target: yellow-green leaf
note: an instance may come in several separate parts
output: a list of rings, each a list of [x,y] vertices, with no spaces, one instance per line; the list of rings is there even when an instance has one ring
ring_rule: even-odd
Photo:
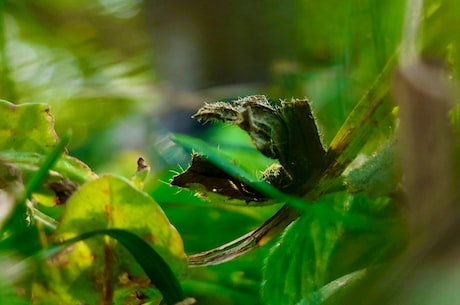
[[[71,245],[65,250],[48,261],[43,269],[45,282],[35,288],[37,304],[73,304],[77,303],[94,304],[124,304],[137,301],[141,295],[144,303],[150,301],[154,304],[159,301],[159,294],[153,288],[148,277],[126,249],[113,240],[101,236]],[[117,228],[127,230],[141,237],[151,245],[169,265],[176,275],[181,275],[186,269],[186,259],[181,238],[156,202],[146,194],[139,190],[126,179],[112,176],[104,176],[84,185],[69,199],[65,213],[54,237],[56,241],[66,240],[91,231]]]
[[[45,154],[51,150],[57,143],[57,136],[54,130],[54,120],[50,113],[50,109],[48,105],[44,104],[32,104],[16,105],[0,99],[0,150],[11,150],[23,152],[32,152]]]

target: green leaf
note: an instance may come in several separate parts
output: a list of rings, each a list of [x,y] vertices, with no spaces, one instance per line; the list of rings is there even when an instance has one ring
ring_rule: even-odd
[[[371,197],[374,198],[388,194],[394,191],[398,186],[400,181],[401,173],[400,163],[397,144],[394,140],[384,143],[380,149],[369,156],[361,155],[362,158],[357,158],[344,173],[346,186],[350,192],[358,192],[363,191]]]
[[[47,156],[37,172],[33,175],[29,182],[27,183],[25,193],[25,199],[30,199],[32,194],[41,184],[47,175],[52,166],[54,165],[59,157],[63,152],[70,138],[70,133],[60,140],[57,144]]]
[[[54,130],[54,120],[50,113],[49,105],[44,104],[32,104],[16,105],[0,99],[0,116],[2,119],[0,122],[0,151],[11,150],[19,152],[35,152],[41,154],[47,154],[53,147],[57,145],[57,136]]]
[[[68,155],[64,154],[59,158],[54,166],[53,166],[51,175],[57,177],[65,177],[79,184],[95,179],[98,176],[88,168],[88,166],[79,160]],[[18,152],[0,151],[0,161],[13,165],[20,170],[27,173],[34,173],[44,164],[46,155],[42,155],[32,152]]]
[[[93,237],[97,235],[107,235],[115,239],[127,249],[140,265],[154,285],[160,290],[167,304],[175,304],[184,300],[183,292],[181,287],[172,270],[159,254],[147,243],[142,239],[136,235],[128,231],[117,229],[104,230],[94,231],[82,234],[73,239],[67,240],[61,246],[57,247],[61,249],[63,245],[67,245]]]
[[[280,242],[274,246],[266,262],[263,291],[263,296],[268,305],[275,304],[293,305],[304,299],[311,298],[313,293],[317,294],[324,285],[354,271],[387,261],[400,251],[403,232],[394,220],[399,214],[393,208],[394,203],[384,198],[375,201],[371,201],[362,195],[351,196],[344,193],[325,196],[316,204],[317,209],[311,209],[309,213],[305,213],[287,229]],[[364,215],[369,220],[366,225],[355,225],[357,215]],[[322,213],[321,208],[327,211],[326,206],[331,206],[337,214]]]
[[[316,305],[323,304],[324,302],[343,290],[348,288],[352,286],[356,283],[361,280],[366,276],[367,270],[363,269],[343,276],[327,284],[317,291],[314,292],[307,297],[303,299],[295,305]]]
[[[59,140],[54,130],[54,121],[49,108],[46,104],[33,104],[15,105],[0,99],[0,115],[2,119],[0,123],[0,163],[6,164],[20,171],[25,185],[27,185],[27,198],[31,195],[39,202],[49,205],[65,202],[68,196],[81,184],[97,177],[84,163],[63,153],[70,136],[68,135]]]
[[[302,216],[286,229],[285,233],[283,234],[281,242],[274,246],[266,262],[265,274],[264,275],[265,280],[262,292],[265,301],[267,305],[281,304],[290,305],[294,305],[301,299],[307,296],[327,283],[327,266],[335,244],[340,237],[342,230],[341,225],[336,221],[331,220],[327,221],[310,213]]]
[[[373,137],[378,139],[377,135],[382,134],[387,135],[393,133],[393,125],[396,118],[391,114],[394,107],[391,101],[387,96],[390,88],[392,73],[396,64],[396,53],[388,61],[382,71],[375,80],[373,84],[356,105],[333,139],[327,151],[326,158],[327,169],[323,174],[316,186],[309,194],[309,198],[319,198],[320,195],[325,193],[337,183],[337,179],[349,165],[358,155]]]
[[[138,235],[155,249],[177,275],[181,275],[186,269],[186,259],[181,238],[175,229],[169,222],[162,210],[148,195],[140,191],[126,179],[112,176],[104,176],[82,186],[69,200],[65,212],[54,237],[55,241],[67,240],[89,232],[111,229],[124,229]],[[73,304],[79,302],[94,304],[105,302],[120,304],[135,300],[140,293],[151,301],[158,300],[158,294],[152,294],[152,286],[148,278],[128,251],[111,240],[101,238],[95,238],[83,242],[79,242],[71,246],[48,261],[42,268],[43,280],[36,288],[37,304]],[[140,247],[136,252],[144,250]]]

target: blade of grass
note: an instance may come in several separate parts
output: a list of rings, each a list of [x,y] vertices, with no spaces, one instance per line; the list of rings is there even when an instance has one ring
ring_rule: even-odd
[[[332,141],[326,155],[328,165],[322,176],[316,186],[305,197],[315,200],[334,186],[337,179],[343,172],[348,165],[353,161],[367,142],[378,128],[377,123],[388,118],[391,114],[393,106],[386,96],[390,90],[392,73],[396,65],[396,51],[395,54],[389,59],[382,72],[376,79],[374,83],[354,108]]]
[[[45,178],[51,168],[52,168],[64,151],[69,141],[71,136],[71,132],[69,132],[62,137],[58,143],[53,149],[46,157],[43,163],[38,170],[33,176],[27,185],[25,190],[23,194],[19,199],[14,211],[2,229],[4,231],[17,232],[13,234],[19,234],[18,228],[22,228],[22,230],[27,230],[28,225],[26,222],[27,206],[26,201],[30,198],[32,194],[41,184]]]
[[[34,191],[37,189],[45,178],[49,171],[54,165],[64,151],[69,141],[71,136],[71,132],[69,131],[62,137],[56,146],[46,158],[43,164],[32,178],[28,184],[27,184],[24,196],[24,200],[29,199]]]

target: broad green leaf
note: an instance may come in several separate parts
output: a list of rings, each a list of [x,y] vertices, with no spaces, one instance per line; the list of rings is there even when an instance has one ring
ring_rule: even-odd
[[[146,273],[151,281],[161,292],[166,301],[167,304],[175,304],[185,300],[181,286],[170,268],[160,255],[145,241],[138,236],[128,231],[117,229],[107,229],[88,232],[66,241],[52,250],[47,251],[49,256],[61,249],[76,242],[85,240],[98,235],[106,235],[115,239],[127,249]],[[128,274],[123,280],[130,281]],[[104,247],[103,243],[100,247]]]
[[[319,291],[324,285],[354,271],[379,263],[385,262],[400,251],[400,242],[403,236],[399,226],[396,230],[397,222],[378,222],[383,219],[394,219],[398,214],[392,208],[392,203],[383,197],[373,202],[362,195],[352,196],[342,193],[333,195],[324,196],[316,205],[332,205],[337,215],[326,213],[314,213],[321,210],[311,209],[310,213],[305,213],[287,229],[281,240],[272,250],[266,262],[263,295],[268,305],[275,304],[293,305]],[[354,227],[353,221],[346,221],[347,217],[362,214],[373,220],[365,226]]]
[[[6,101],[0,100],[0,143],[0,162],[13,167],[22,172],[24,184],[28,186],[28,197],[31,189],[34,191],[33,196],[37,201],[47,205],[53,205],[64,202],[71,193],[81,184],[97,177],[85,164],[78,160],[62,153],[70,136],[64,136],[60,142],[54,130],[54,120],[50,112],[49,106],[45,104],[31,104],[15,105]],[[54,165],[49,172],[50,166],[46,165],[47,160],[51,160]]]
[[[104,176],[82,186],[67,202],[67,207],[53,240],[58,241],[67,240],[88,232],[115,228],[127,230],[145,239],[165,260],[177,276],[184,272],[186,265],[185,255],[181,238],[175,229],[169,222],[162,210],[149,196],[140,191],[127,180],[112,176]],[[73,304],[77,302],[92,304],[100,304],[109,299],[116,304],[122,304],[136,300],[136,291],[147,297],[145,302],[159,300],[159,294],[154,291],[148,278],[132,256],[114,241],[103,238],[95,238],[74,244],[47,262],[43,269],[44,282],[36,287],[37,304]]]
[[[11,150],[19,152],[35,152],[39,154],[45,154],[51,150],[57,143],[57,136],[54,130],[54,120],[50,113],[50,109],[48,105],[44,104],[32,104],[16,105],[0,99],[0,117],[2,118],[0,122],[0,151]]]
[[[327,267],[335,244],[340,237],[343,230],[338,222],[331,221],[326,221],[320,217],[316,218],[313,214],[308,214],[301,217],[287,228],[282,237],[281,242],[274,246],[266,262],[265,272],[264,276],[265,280],[262,292],[263,297],[267,305],[283,304],[288,305],[293,305],[303,298],[320,288],[327,283]]]

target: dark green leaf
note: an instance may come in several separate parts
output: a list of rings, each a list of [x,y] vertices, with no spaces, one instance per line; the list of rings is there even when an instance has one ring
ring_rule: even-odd
[[[344,173],[345,179],[345,183],[350,192],[358,192],[363,191],[373,198],[385,195],[395,191],[398,187],[401,175],[401,166],[398,153],[398,145],[393,141],[389,141],[383,144],[381,148],[370,156],[362,155],[357,158]]]
[[[397,210],[393,210],[394,203],[383,197],[372,202],[362,195],[353,196],[342,194],[324,196],[316,205],[318,209],[311,209],[309,213],[305,213],[287,229],[281,240],[272,250],[266,262],[263,296],[267,304],[296,304],[302,299],[313,299],[319,297],[326,289],[319,293],[326,284],[354,271],[387,261],[400,252],[404,233],[397,222],[390,220],[399,215]],[[358,215],[367,218],[369,222],[360,224]],[[330,213],[326,206],[331,206],[335,213]]]

